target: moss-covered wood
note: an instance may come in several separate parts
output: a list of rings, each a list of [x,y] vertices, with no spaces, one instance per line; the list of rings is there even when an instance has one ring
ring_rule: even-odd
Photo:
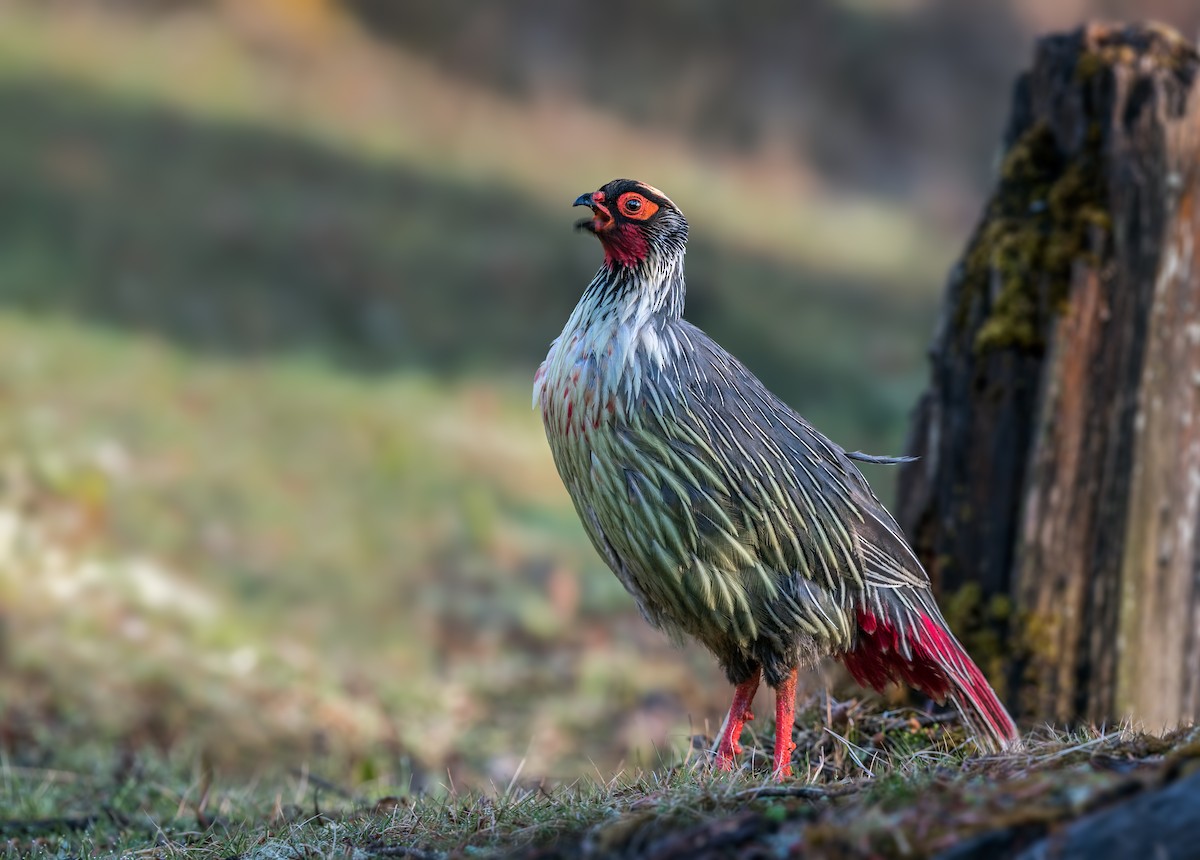
[[[985,219],[966,254],[956,317],[963,322],[976,302],[989,306],[985,320],[975,333],[974,348],[978,353],[1010,347],[1043,352],[1051,322],[1066,309],[1072,268],[1077,260],[1097,262],[1112,221],[1107,211],[1104,178],[1100,170],[1099,125],[1091,124],[1085,146],[1067,158],[1046,122],[1038,120],[1013,142],[1000,168],[1000,179]]]
[[[932,350],[932,381],[916,415],[910,449],[921,457],[900,478],[900,518],[927,564],[964,639],[1021,716],[1062,721],[1109,720],[1132,716],[1157,729],[1200,714],[1200,457],[1200,269],[1192,261],[1200,236],[1195,200],[1200,188],[1200,62],[1194,47],[1166,28],[1095,25],[1040,41],[1032,68],[1018,80],[997,183],[980,223],[952,276]]]

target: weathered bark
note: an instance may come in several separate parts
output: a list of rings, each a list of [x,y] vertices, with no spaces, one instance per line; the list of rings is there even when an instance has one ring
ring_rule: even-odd
[[[1146,792],[1113,809],[1105,809],[1082,818],[1018,855],[1017,860],[1126,860],[1131,857],[1178,858],[1196,856],[1200,834],[1200,817],[1195,813],[1200,806],[1200,772],[1157,790]]]
[[[1164,28],[1093,25],[1039,42],[1033,68],[1018,80],[998,183],[979,227],[951,277],[932,351],[932,382],[917,410],[910,447],[921,459],[901,473],[899,515],[949,608],[947,613],[1020,715],[1059,721],[1136,719],[1155,730],[1200,715],[1200,267],[1193,257],[1200,234],[1200,62],[1194,47]]]

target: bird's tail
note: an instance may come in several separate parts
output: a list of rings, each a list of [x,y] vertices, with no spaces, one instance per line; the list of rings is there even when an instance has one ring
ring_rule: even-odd
[[[841,655],[842,661],[857,682],[881,691],[891,681],[904,682],[940,702],[948,699],[955,704],[980,749],[991,753],[1020,748],[1019,734],[1014,722],[982,673],[947,627],[935,609],[932,614],[919,613],[915,624],[902,630],[897,625],[866,610],[858,612],[859,634],[855,648]]]

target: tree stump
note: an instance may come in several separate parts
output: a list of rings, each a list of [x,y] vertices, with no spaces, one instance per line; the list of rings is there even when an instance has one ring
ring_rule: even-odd
[[[898,516],[940,592],[949,619],[1018,715],[1057,722],[1135,720],[1155,730],[1200,716],[1200,267],[1200,59],[1194,46],[1164,27],[1096,24],[1039,41],[1032,69],[1018,79],[996,188],[961,260],[952,272],[931,350],[932,380],[915,413],[909,449],[921,458],[900,475]]]

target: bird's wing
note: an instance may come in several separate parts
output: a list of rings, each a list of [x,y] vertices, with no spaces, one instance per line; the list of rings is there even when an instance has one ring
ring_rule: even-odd
[[[883,593],[881,612],[901,611],[912,590],[928,591],[928,580],[895,524],[844,450],[819,433],[770,392],[753,374],[693,325],[681,323],[668,334],[679,341],[674,360],[661,367],[659,384],[644,386],[641,432],[658,439],[663,473],[679,484],[672,492],[672,530],[679,538],[678,552],[692,557],[701,589],[711,587],[704,581],[716,575],[728,588],[749,590],[757,634],[786,636],[801,629],[837,650],[853,646],[857,610],[870,593]],[[896,607],[889,591],[904,594]]]

